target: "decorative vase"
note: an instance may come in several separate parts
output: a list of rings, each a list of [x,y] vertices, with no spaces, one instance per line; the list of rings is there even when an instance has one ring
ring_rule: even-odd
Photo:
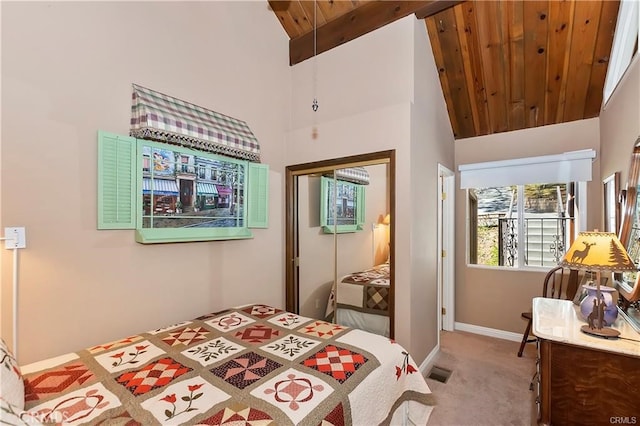
[[[616,319],[618,315],[617,305],[617,301],[613,300],[613,295],[616,291],[613,287],[601,286],[600,289],[600,299],[605,305],[603,319],[603,326],[610,326]],[[587,295],[580,304],[581,315],[585,321],[589,322],[589,317],[592,313],[597,320],[597,307],[594,311],[597,294],[597,287],[590,285],[583,285],[582,287],[587,291]]]

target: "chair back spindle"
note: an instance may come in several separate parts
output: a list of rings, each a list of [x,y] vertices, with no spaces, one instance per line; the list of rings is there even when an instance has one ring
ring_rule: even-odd
[[[548,271],[543,282],[542,297],[559,299],[563,297],[563,286],[565,283],[565,272],[568,276],[566,282],[565,299],[573,299],[577,288],[578,271],[566,269],[561,266],[557,266]],[[525,329],[517,357],[521,357],[526,343],[532,343],[537,341],[536,337],[530,338],[529,335],[532,324],[532,313],[530,311],[521,313],[522,318],[528,321]]]
[[[550,270],[545,277],[543,284],[543,290],[542,295],[543,297],[560,299],[562,293],[565,275],[565,269],[561,266],[557,266]]]

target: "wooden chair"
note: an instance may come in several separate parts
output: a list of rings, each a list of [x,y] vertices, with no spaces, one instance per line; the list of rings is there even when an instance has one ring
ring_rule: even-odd
[[[573,299],[577,290],[578,278],[578,271],[567,269],[561,266],[556,266],[547,273],[544,279],[543,284],[542,297],[556,298],[557,299],[563,297],[567,299]],[[536,342],[537,338],[529,336],[532,324],[532,311],[521,313],[521,317],[527,321],[527,325],[525,329],[517,356],[521,357],[526,344]],[[563,295],[563,285],[566,279],[567,286]]]

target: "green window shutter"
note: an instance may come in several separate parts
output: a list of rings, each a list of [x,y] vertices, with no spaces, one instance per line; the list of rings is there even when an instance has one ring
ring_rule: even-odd
[[[247,209],[248,207],[247,222],[249,228],[268,228],[268,201],[269,179],[269,166],[264,164],[248,162],[247,197]]]
[[[365,185],[357,185],[357,191],[356,195],[357,199],[357,213],[356,211],[357,219],[356,217],[358,228],[356,228],[360,230],[364,229],[364,225],[366,216],[365,208],[366,204],[365,199]]]
[[[107,133],[102,131],[98,131],[98,229],[135,229],[136,213],[136,139],[131,137]]]

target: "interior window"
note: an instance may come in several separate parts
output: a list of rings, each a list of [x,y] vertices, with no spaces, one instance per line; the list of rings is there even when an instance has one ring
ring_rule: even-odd
[[[154,161],[151,172],[146,172],[143,162],[143,182],[142,195],[143,205],[142,228],[237,227],[245,227],[244,204],[245,171],[244,162],[203,153],[198,155],[181,153],[179,148],[148,143],[142,146],[143,158],[151,157]],[[195,164],[208,165],[218,171],[216,175],[225,178],[218,180],[201,179],[196,173]]]
[[[135,241],[145,244],[152,243],[185,242],[252,238],[251,228],[268,228],[268,165],[189,149],[172,145],[98,131],[98,229],[135,229]]]

